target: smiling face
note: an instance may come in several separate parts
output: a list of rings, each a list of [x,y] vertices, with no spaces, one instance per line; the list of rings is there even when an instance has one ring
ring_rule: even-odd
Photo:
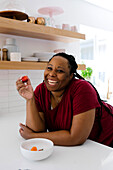
[[[51,60],[48,64],[45,70],[44,75],[44,79],[46,86],[49,91],[55,91],[53,92],[65,90],[65,88],[69,83],[70,81],[73,77],[73,72],[70,76],[70,67],[67,59],[64,58],[60,56],[56,56],[51,59]]]

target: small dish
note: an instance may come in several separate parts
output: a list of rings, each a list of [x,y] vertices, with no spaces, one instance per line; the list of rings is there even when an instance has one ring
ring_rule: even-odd
[[[65,53],[65,49],[57,49],[53,51],[55,52],[53,53]]]
[[[34,139],[30,139],[25,141],[21,143],[20,148],[22,155],[29,160],[35,161],[44,159],[48,157],[52,154],[53,150],[53,147],[54,145],[52,141],[47,139],[41,138],[32,138]],[[30,150],[34,147],[37,147],[37,151],[32,151]]]
[[[33,57],[38,57],[39,61],[49,61],[49,59],[56,53],[50,52],[37,52],[33,54]]]

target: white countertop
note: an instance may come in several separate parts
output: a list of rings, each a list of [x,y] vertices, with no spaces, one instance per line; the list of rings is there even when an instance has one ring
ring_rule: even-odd
[[[24,121],[24,115],[17,115],[17,113],[14,115],[8,115],[2,116],[0,114],[0,170],[52,170],[113,170],[113,149],[89,140],[87,140],[82,146],[68,147],[54,146],[54,150],[52,155],[46,159],[45,160],[37,161],[29,161],[22,156],[20,150],[20,143],[25,140],[20,136],[18,131],[19,127],[18,125],[19,123]]]

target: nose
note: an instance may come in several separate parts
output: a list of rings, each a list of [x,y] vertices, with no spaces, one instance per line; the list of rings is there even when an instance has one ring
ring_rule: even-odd
[[[52,77],[56,76],[56,71],[55,70],[51,70],[49,73],[50,76]]]

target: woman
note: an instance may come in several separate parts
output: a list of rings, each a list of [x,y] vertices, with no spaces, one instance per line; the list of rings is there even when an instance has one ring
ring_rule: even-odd
[[[63,53],[58,53],[52,57],[49,61],[44,73],[44,82],[37,86],[34,92],[29,78],[27,84],[22,83],[21,78],[17,80],[16,84],[19,94],[26,99],[26,106],[27,110],[26,117],[26,125],[20,124],[20,133],[22,137],[26,139],[33,138],[45,138],[49,139],[53,141],[55,145],[59,145],[70,146],[83,144],[87,138],[109,146],[113,146],[113,116],[112,118],[113,111],[113,107],[103,102],[99,97],[99,95],[95,88],[88,82],[83,79],[77,72],[77,65],[75,60],[73,56]]]

